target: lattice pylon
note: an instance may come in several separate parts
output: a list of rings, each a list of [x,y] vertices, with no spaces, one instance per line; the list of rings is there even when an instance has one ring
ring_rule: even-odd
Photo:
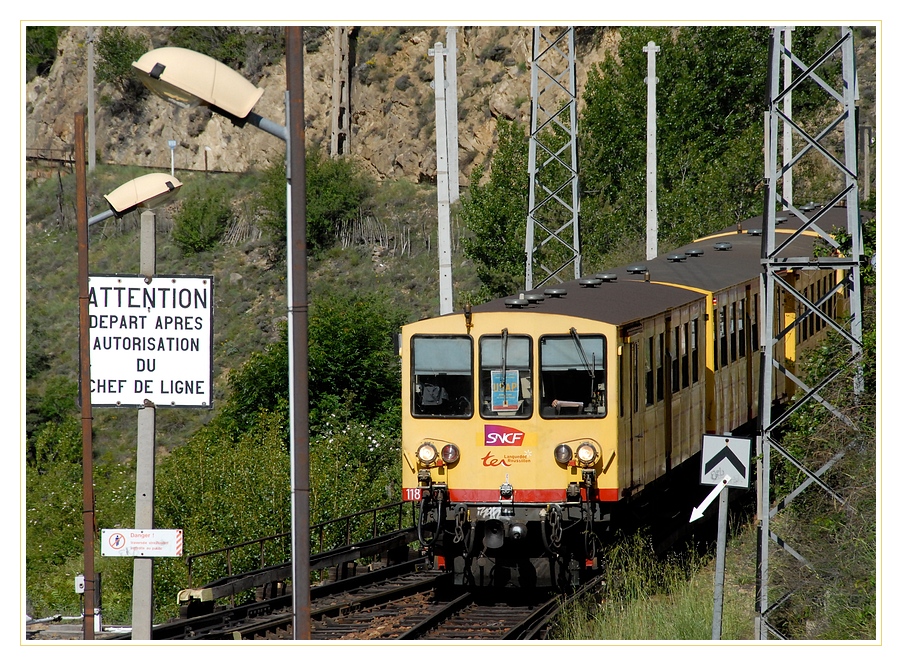
[[[580,278],[579,193],[577,154],[577,106],[574,31],[571,27],[534,27],[531,78],[531,129],[529,143],[529,178],[530,182],[526,237],[526,291],[554,279],[561,283],[564,270],[573,265],[573,278]]]

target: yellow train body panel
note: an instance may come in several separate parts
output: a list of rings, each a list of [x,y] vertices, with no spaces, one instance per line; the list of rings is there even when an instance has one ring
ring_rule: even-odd
[[[403,472],[404,500],[418,500],[420,485],[418,478],[417,449],[425,442],[431,442],[439,448],[451,443],[460,448],[460,458],[455,464],[434,467],[431,476],[433,482],[447,484],[451,501],[473,504],[498,504],[499,490],[504,484],[512,485],[514,501],[518,503],[543,504],[565,501],[568,484],[581,482],[580,467],[557,464],[552,453],[558,444],[569,444],[574,448],[587,440],[598,449],[597,462],[590,468],[596,470],[599,493],[612,501],[617,499],[620,485],[617,454],[617,417],[612,412],[596,418],[543,416],[552,406],[553,396],[544,392],[541,380],[528,388],[519,387],[518,402],[529,404],[528,415],[506,415],[502,410],[485,416],[479,406],[485,406],[487,387],[475,381],[466,395],[448,395],[448,401],[465,400],[474,407],[469,416],[436,418],[425,416],[416,417],[410,407],[416,396],[415,375],[406,371],[401,381],[406,403],[403,413]],[[422,321],[403,327],[402,350],[410,350],[414,336],[459,335],[472,341],[474,369],[482,365],[479,340],[484,336],[496,336],[504,329],[510,337],[528,340],[533,360],[539,358],[541,339],[551,332],[565,335],[574,327],[582,337],[604,336],[606,358],[617,358],[616,327],[575,317],[500,312],[474,314],[469,331],[464,314],[455,314]],[[617,375],[608,372],[595,383],[602,385],[604,408],[618,392]]]

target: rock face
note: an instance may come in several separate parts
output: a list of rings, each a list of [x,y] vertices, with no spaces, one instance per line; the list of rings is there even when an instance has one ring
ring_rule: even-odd
[[[356,29],[353,38],[349,92],[350,120],[347,153],[357,158],[378,179],[436,180],[434,61],[428,50],[448,41],[448,28],[400,28],[369,26]],[[119,93],[109,84],[95,84],[95,144],[98,163],[133,165],[168,170],[173,160],[176,169],[243,171],[284,159],[284,142],[252,127],[241,128],[204,108],[182,110],[150,94],[137,112],[129,112],[116,103]],[[484,163],[496,143],[497,118],[516,120],[528,128],[530,120],[530,75],[533,27],[479,26],[456,29],[460,179],[463,186],[475,165]],[[60,38],[58,57],[49,74],[26,84],[26,143],[28,149],[70,149],[74,142],[74,114],[87,106],[87,26],[70,27]],[[307,30],[304,97],[308,145],[318,144],[329,152],[331,131],[334,30]],[[253,111],[279,124],[284,124],[285,61],[266,69],[255,84],[265,91]],[[576,48],[578,99],[590,66],[603,58],[605,51],[616,44],[616,31],[596,27],[590,39],[579,40]],[[166,45],[166,28],[128,27],[129,34],[146,40],[148,50]],[[178,142],[171,153],[169,140]]]

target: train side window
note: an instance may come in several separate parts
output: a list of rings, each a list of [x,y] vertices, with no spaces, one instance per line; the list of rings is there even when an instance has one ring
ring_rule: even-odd
[[[838,316],[838,291],[836,291],[837,283],[837,277],[835,273],[831,273],[831,289],[834,289],[832,299],[831,311],[831,315],[835,320]]]
[[[730,361],[735,362],[738,357],[737,331],[736,322],[736,303],[730,303],[730,319],[729,323],[730,333]]]
[[[809,337],[810,331],[810,317],[805,317],[802,322],[801,331],[801,341],[805,341]],[[809,287],[804,287],[803,294],[806,300],[810,300],[810,292]],[[800,303],[798,307],[800,315],[804,314],[806,308],[807,307]]]
[[[745,298],[738,301],[737,325],[738,333],[739,357],[743,359],[746,355],[745,322]]]
[[[717,370],[720,366],[720,352],[719,354],[720,347],[717,343],[720,336],[718,334],[720,323],[720,318],[717,314],[721,311],[714,307],[714,321],[710,329],[715,333],[711,337],[712,346],[714,347],[714,369]]]
[[[671,392],[676,394],[680,389],[679,347],[680,329],[678,324],[671,329],[671,347],[670,351],[671,357]]]
[[[698,318],[694,318],[691,323],[691,350],[692,358],[691,362],[692,366],[692,384],[699,382],[699,341]]]
[[[681,385],[684,389],[690,386],[689,371],[689,354],[687,349],[689,333],[689,324],[685,322],[682,326],[681,344],[680,348],[681,370]]]
[[[815,303],[819,303],[821,299],[822,295],[822,281],[817,279],[816,284],[816,299]],[[823,322],[822,318],[818,315],[815,321],[816,331],[820,331],[823,326]]]
[[[655,397],[654,392],[654,373],[653,369],[654,355],[654,337],[648,337],[645,353],[645,381],[646,405],[653,405]]]
[[[824,289],[824,280],[817,280],[817,302],[820,303],[823,297],[826,292]],[[817,322],[817,330],[821,330],[824,326],[824,318],[818,315]],[[819,308],[820,310],[824,308]]]
[[[657,401],[663,400],[664,394],[664,334],[660,333],[658,337],[656,368],[656,397]]]
[[[633,360],[632,377],[633,375],[633,388],[632,392],[633,396],[633,404],[632,408],[635,415],[639,410],[639,399],[638,395],[639,391],[638,352],[638,343],[630,343],[631,351],[631,357]]]
[[[480,355],[479,371],[480,375],[480,414],[487,418],[527,418],[532,415],[533,405],[532,376],[532,348],[531,339],[526,336],[507,335],[506,330],[500,335],[482,336],[479,341]]]
[[[727,306],[723,306],[720,311],[720,319],[719,323],[720,333],[720,363],[721,367],[726,367],[728,363],[727,324]]]
[[[628,365],[625,361],[626,349],[626,344],[625,342],[618,355],[620,376],[618,383],[619,403],[619,417],[623,417],[625,414],[626,390],[628,379]]]
[[[755,292],[754,299],[754,306],[752,312],[750,313],[752,325],[752,347],[753,351],[758,351],[760,347],[759,331],[758,324],[759,319],[758,315],[760,306],[759,301],[759,294]]]
[[[411,413],[417,417],[435,417],[468,418],[472,416],[473,376],[473,345],[470,336],[418,336],[411,338]]]
[[[539,399],[541,407],[541,414],[544,418],[603,417],[607,412],[607,389],[606,384],[607,362],[605,353],[606,341],[604,336],[595,334],[584,334],[572,329],[570,335],[556,336],[544,336],[540,339],[539,352]],[[630,369],[633,373],[634,402],[638,401],[637,385],[638,345],[631,348],[634,358]]]

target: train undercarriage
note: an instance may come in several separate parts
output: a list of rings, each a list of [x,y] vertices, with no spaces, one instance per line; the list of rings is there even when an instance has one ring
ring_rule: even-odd
[[[599,571],[598,550],[609,530],[610,516],[602,503],[583,500],[543,505],[447,503],[447,488],[437,484],[425,490],[421,501],[418,527],[420,542],[431,557],[435,569],[454,572],[454,585],[463,587],[548,588],[564,591],[574,588]]]

